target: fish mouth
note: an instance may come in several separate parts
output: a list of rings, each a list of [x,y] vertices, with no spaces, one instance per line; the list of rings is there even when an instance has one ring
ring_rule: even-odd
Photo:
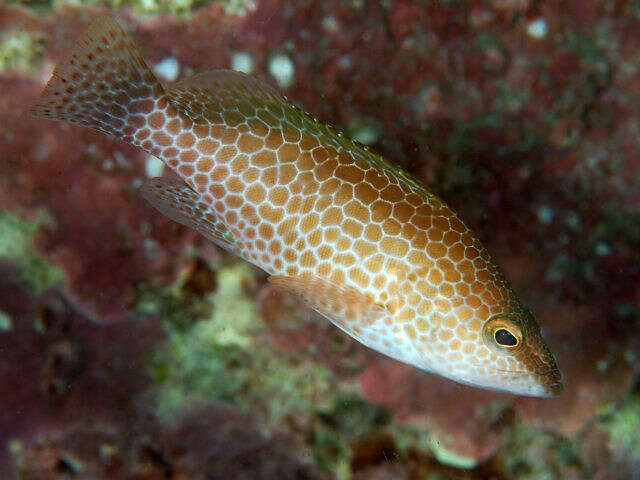
[[[563,390],[563,385],[561,381],[561,374],[557,367],[553,367],[537,375],[542,375],[548,380],[541,385],[549,392],[549,397],[558,397]]]
[[[508,378],[523,378],[530,377],[530,378],[543,377],[542,381],[536,381],[537,385],[540,390],[531,393],[521,392],[518,394],[546,398],[551,398],[559,396],[563,390],[563,385],[561,381],[561,374],[557,367],[553,367],[540,371],[508,370],[496,368],[490,368],[489,371]]]
[[[539,371],[515,370],[509,370],[492,367],[489,367],[489,371],[499,373],[505,375],[511,375],[516,377],[529,376],[535,376],[548,377],[549,381],[544,383],[560,383],[559,381],[561,378],[561,374],[558,369],[553,367],[551,368]],[[477,365],[475,366],[487,368],[483,365],[482,365]]]
[[[558,381],[556,381],[556,382],[544,384],[543,386],[548,393],[547,398],[551,398],[559,396],[562,392],[563,390],[563,386],[562,382]]]

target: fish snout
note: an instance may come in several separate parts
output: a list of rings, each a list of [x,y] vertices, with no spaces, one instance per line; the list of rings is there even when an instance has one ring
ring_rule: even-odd
[[[562,376],[558,368],[554,365],[553,367],[540,375],[542,378],[541,385],[545,392],[545,397],[556,397],[560,395],[563,390],[563,385],[561,381]]]

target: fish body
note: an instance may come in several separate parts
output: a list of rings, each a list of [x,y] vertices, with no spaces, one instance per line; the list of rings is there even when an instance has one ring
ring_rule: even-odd
[[[183,181],[152,178],[142,186],[142,195],[167,216],[200,232],[219,246],[268,272],[271,283],[301,297],[308,305],[360,342],[392,358],[465,384],[532,396],[553,397],[561,392],[560,374],[531,312],[523,308],[494,260],[463,221],[441,200],[405,172],[290,103],[272,87],[242,73],[222,70],[196,75],[165,89],[155,78],[115,20],[105,17],[96,20],[52,75],[33,114],[82,124],[122,139],[156,156],[175,171]]]

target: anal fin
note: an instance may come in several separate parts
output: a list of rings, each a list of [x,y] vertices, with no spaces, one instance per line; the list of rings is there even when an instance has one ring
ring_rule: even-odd
[[[196,192],[183,182],[158,177],[147,180],[141,188],[141,195],[158,210],[171,219],[195,230],[219,246],[229,251],[234,251],[235,239],[221,220],[199,196]]]
[[[302,298],[305,304],[324,316],[341,329],[358,340],[363,341],[362,334],[364,330],[369,328],[390,314],[388,310],[360,291],[351,287],[337,285],[325,279],[312,275],[301,274],[301,276],[295,277],[277,275],[269,277],[269,282],[281,288]]]

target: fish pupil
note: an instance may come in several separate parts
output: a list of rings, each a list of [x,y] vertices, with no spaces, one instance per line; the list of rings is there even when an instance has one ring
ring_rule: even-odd
[[[508,330],[504,329],[498,329],[495,333],[494,337],[496,341],[499,345],[506,346],[515,346],[518,342],[515,336],[511,334]]]

